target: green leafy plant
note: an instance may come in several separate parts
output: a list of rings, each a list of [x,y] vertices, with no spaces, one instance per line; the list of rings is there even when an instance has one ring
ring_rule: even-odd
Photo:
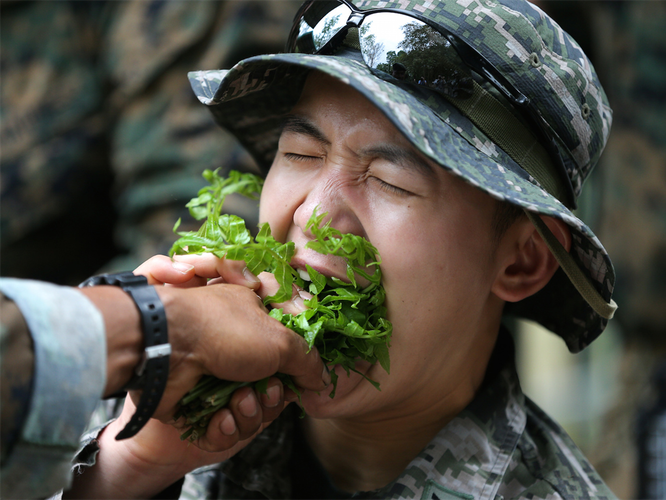
[[[234,192],[257,200],[264,181],[256,175],[231,171],[227,177],[220,176],[217,171],[206,170],[203,175],[210,185],[205,187],[186,205],[195,219],[205,221],[197,232],[178,232],[180,219],[173,229],[180,237],[172,246],[170,255],[212,253],[220,258],[245,261],[249,270],[256,275],[264,271],[273,273],[280,286],[277,292],[264,300],[266,306],[291,300],[294,284],[310,292],[314,298],[305,301],[307,310],[296,315],[284,313],[282,309],[271,309],[268,314],[303,337],[311,348],[316,347],[322,359],[330,367],[340,364],[348,374],[355,369],[356,360],[378,362],[388,373],[390,369],[388,350],[392,327],[386,318],[385,293],[381,283],[380,260],[376,249],[361,236],[342,233],[323,221],[327,214],[313,213],[306,226],[315,237],[305,245],[322,254],[338,256],[347,261],[346,281],[333,277],[328,277],[306,265],[309,281],[304,280],[290,263],[296,249],[293,242],[282,243],[274,239],[267,223],[261,225],[254,238],[241,217],[220,213],[226,196]],[[205,432],[212,414],[225,406],[236,389],[251,384],[261,391],[265,391],[267,379],[251,382],[233,382],[220,380],[211,376],[205,376],[181,401],[175,418],[184,417],[187,430],[180,438],[194,440]],[[299,394],[298,389],[288,375],[278,374],[283,383]],[[333,389],[329,396],[334,397],[338,376],[331,370]],[[370,284],[362,286],[357,282],[359,276]],[[378,389],[378,383],[361,374]]]

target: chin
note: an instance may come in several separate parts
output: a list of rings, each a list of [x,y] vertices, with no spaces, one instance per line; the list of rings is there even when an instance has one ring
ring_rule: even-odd
[[[316,418],[330,418],[350,416],[358,413],[364,409],[360,405],[364,398],[367,391],[379,392],[358,373],[350,371],[349,376],[342,367],[336,365],[335,370],[338,376],[337,386],[335,396],[331,399],[330,394],[332,387],[320,392],[305,390],[302,395],[302,404],[307,415]],[[356,368],[365,374],[372,365],[365,362],[358,362]]]

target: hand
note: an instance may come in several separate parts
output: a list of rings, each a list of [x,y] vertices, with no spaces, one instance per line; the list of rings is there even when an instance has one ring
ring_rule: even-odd
[[[202,373],[209,373],[226,380],[251,381],[262,379],[279,371],[291,375],[297,386],[316,391],[323,390],[330,382],[330,377],[315,348],[309,352],[305,340],[267,315],[262,302],[250,286],[254,287],[266,296],[274,292],[277,284],[269,273],[261,273],[266,285],[247,271],[243,262],[220,260],[211,255],[179,257],[175,268],[173,262],[165,256],[153,257],[134,272],[146,275],[152,284],[167,283],[188,288],[184,289],[173,286],[157,287],[166,309],[172,350],[169,382],[155,417],[168,422],[179,400],[198,380]],[[207,435],[196,444],[209,451],[219,451],[220,442]],[[304,310],[303,300],[284,305],[291,313]],[[261,404],[261,411],[275,418],[279,412],[275,413],[276,406],[267,407]],[[202,287],[208,278],[216,279],[216,284]],[[221,422],[217,414],[211,425]],[[263,403],[266,396],[262,395],[258,397]],[[294,395],[288,390],[287,398]],[[240,427],[246,424],[235,422]]]
[[[135,269],[134,273],[146,276],[150,284],[156,285],[167,284],[183,288],[219,283],[227,283],[241,285],[256,291],[261,285],[261,281],[248,270],[244,262],[217,258],[212,254],[203,254],[201,255],[176,255],[173,260],[166,256],[158,255],[149,259]]]
[[[263,272],[258,277],[249,272],[243,261],[236,261],[217,258],[212,254],[201,255],[176,255],[173,260],[163,256],[155,256],[138,267],[134,272],[146,276],[150,284],[168,284],[180,287],[188,287],[226,283],[242,285],[252,289],[263,299],[276,293],[280,285],[271,273]],[[287,302],[271,304],[274,308],[282,308],[285,313],[297,314],[306,309],[304,299],[312,298],[311,294],[294,285],[293,290],[292,300]]]
[[[241,414],[241,408],[259,407],[256,395],[252,389],[245,387],[234,394],[228,408],[217,413],[211,424],[207,435],[211,440],[216,441],[221,452],[211,453],[180,439],[181,430],[152,418],[138,434],[131,439],[116,441],[114,437],[127,423],[137,409],[131,399],[127,398],[121,415],[104,429],[98,438],[101,451],[98,455],[96,466],[85,470],[83,474],[75,476],[72,488],[64,494],[65,498],[120,498],[151,498],[188,472],[202,466],[227,460],[243,448],[279,414],[285,405],[282,401],[271,410],[272,414],[258,411],[255,418],[248,418]],[[268,381],[268,394],[275,387],[283,387],[276,378]],[[237,421],[242,424],[232,429],[225,423],[228,415],[231,422]]]
[[[323,390],[330,382],[330,376],[315,349],[309,351],[304,339],[269,316],[257,292],[271,294],[270,275],[262,276],[263,281],[248,273],[242,262],[220,260],[211,256],[183,256],[176,262],[164,256],[153,257],[134,271],[146,276],[155,287],[165,307],[172,350],[168,383],[154,418],[133,438],[115,442],[115,436],[130,419],[135,410],[134,402],[140,394],[131,392],[120,418],[109,425],[100,438],[100,452],[97,465],[76,478],[74,488],[67,496],[88,495],[94,490],[96,497],[146,497],[157,493],[196,467],[225,460],[237,452],[279,415],[290,399],[277,378],[269,379],[267,394],[258,394],[248,386],[235,392],[228,407],[214,414],[206,434],[194,444],[180,440],[181,429],[169,424],[180,399],[195,385],[204,373],[226,380],[255,381],[280,372],[291,375],[296,384],[309,390]],[[293,301],[287,306],[302,309],[302,305]]]

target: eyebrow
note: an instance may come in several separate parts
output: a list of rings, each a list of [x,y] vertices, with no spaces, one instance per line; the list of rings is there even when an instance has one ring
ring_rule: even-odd
[[[437,176],[431,165],[424,160],[418,153],[410,149],[393,144],[383,144],[375,145],[366,149],[362,149],[360,153],[361,157],[375,157],[383,159],[397,165],[401,168],[418,171],[421,175],[433,179]]]
[[[373,157],[384,159],[402,168],[418,171],[420,174],[432,179],[437,177],[431,165],[420,156],[416,151],[400,146],[394,144],[384,143],[361,149],[359,156],[364,158]],[[323,144],[327,145],[331,144],[330,140],[324,134],[310,119],[302,115],[293,114],[289,114],[284,117],[282,131],[287,132],[306,135]]]
[[[329,145],[331,143],[321,130],[309,119],[301,115],[289,114],[284,117],[283,123],[282,132],[287,132],[307,135],[308,136],[323,144]]]

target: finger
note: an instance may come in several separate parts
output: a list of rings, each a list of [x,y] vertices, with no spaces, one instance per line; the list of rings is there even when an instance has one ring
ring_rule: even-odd
[[[228,406],[233,415],[239,434],[241,440],[247,439],[256,433],[259,429],[262,423],[262,409],[256,394],[254,390],[250,387],[244,387],[239,389],[233,394]]]
[[[225,282],[244,286],[255,290],[259,288],[261,284],[260,280],[253,274],[248,269],[244,261],[238,260],[221,259],[212,254],[204,254],[200,255],[183,255],[173,257],[180,262],[186,263],[194,266],[197,275],[210,279],[221,278]]]
[[[266,392],[258,394],[259,401],[261,405],[262,413],[262,420],[264,423],[273,421],[277,418],[285,406],[284,392],[282,384],[279,379],[272,377],[268,382]]]
[[[140,265],[134,270],[134,274],[145,276],[150,284],[162,284],[166,283],[175,284],[181,284],[189,281],[195,278],[195,273],[194,266],[186,263],[175,261],[164,255],[157,255],[152,257]]]
[[[205,435],[200,437],[195,442],[196,446],[205,451],[212,452],[218,452],[230,449],[240,441],[240,435],[232,412],[227,408],[223,408],[214,414],[209,423]]]
[[[310,348],[305,340],[299,335],[291,330],[286,329],[287,333],[279,338],[279,342],[278,349],[280,354],[278,372],[290,375],[296,386],[315,391],[320,391],[326,388],[331,382],[331,376],[329,371],[320,356],[316,347]]]
[[[294,402],[298,402],[299,400],[299,394],[290,388],[286,387],[283,388],[284,392],[284,399],[287,405],[288,404]]]
[[[230,447],[226,438],[220,436],[216,426],[209,426],[206,436],[203,437],[194,442],[195,446],[207,452],[215,453],[212,455],[208,455],[205,461],[199,465],[204,465],[212,463],[218,463],[224,461],[233,456],[242,449],[267,427],[270,423],[260,425],[256,432],[244,440],[237,440],[235,444]],[[239,434],[236,430],[236,436]],[[211,424],[214,422],[211,419]]]
[[[304,301],[312,298],[312,295],[299,287],[293,284],[292,296],[291,300],[284,302],[270,304],[275,308],[282,308],[284,313],[289,314],[296,315],[308,309]],[[259,276],[261,283],[261,287],[258,292],[262,299],[276,294],[279,290],[280,286],[272,273],[262,272]]]

